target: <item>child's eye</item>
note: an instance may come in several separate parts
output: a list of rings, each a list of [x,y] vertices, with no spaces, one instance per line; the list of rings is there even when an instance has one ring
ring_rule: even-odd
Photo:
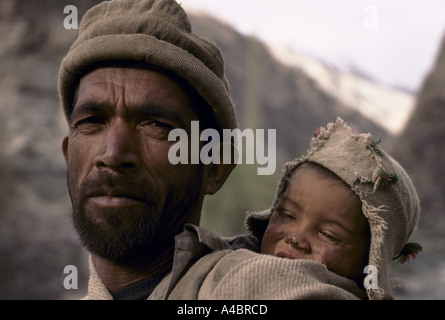
[[[287,220],[291,220],[296,221],[297,219],[296,215],[286,210],[280,209],[278,209],[274,212],[276,212],[279,218]]]
[[[318,232],[320,233],[319,234],[330,243],[335,244],[339,244],[343,242],[339,239],[339,238],[328,231],[322,230]]]

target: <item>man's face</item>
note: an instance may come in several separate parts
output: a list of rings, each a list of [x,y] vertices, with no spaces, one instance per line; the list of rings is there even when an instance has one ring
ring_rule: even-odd
[[[192,120],[199,120],[192,107],[190,96],[180,85],[162,73],[146,69],[109,67],[95,70],[81,78],[70,122],[70,133],[62,145],[68,168],[68,187],[73,206],[73,223],[83,243],[89,251],[102,257],[116,260],[131,259],[143,251],[153,253],[168,246],[186,222],[198,224],[204,191],[203,165],[171,165],[168,159],[168,151],[175,141],[167,141],[170,129],[181,128],[189,132]]]
[[[311,167],[300,167],[291,178],[287,189],[277,204],[263,238],[262,247],[262,252],[268,254],[286,258],[312,260],[324,264],[329,270],[344,276],[359,279],[363,274],[363,269],[368,257],[369,239],[369,228],[366,218],[361,212],[361,203],[359,198],[338,178],[327,177]]]

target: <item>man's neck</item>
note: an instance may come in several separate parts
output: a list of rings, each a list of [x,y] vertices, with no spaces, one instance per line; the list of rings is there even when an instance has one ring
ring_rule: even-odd
[[[145,262],[136,261],[133,263],[120,263],[102,258],[94,254],[91,254],[93,264],[94,264],[96,271],[104,284],[111,293],[116,292],[121,289],[137,282],[154,276],[170,270],[172,266],[173,256],[172,249],[165,251],[152,260]]]

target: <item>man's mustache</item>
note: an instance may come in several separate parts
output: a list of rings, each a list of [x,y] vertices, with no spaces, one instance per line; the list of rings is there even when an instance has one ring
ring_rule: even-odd
[[[98,196],[125,197],[145,202],[152,202],[155,196],[152,185],[145,181],[138,180],[137,178],[120,175],[116,175],[108,173],[102,172],[93,177],[87,178],[82,184],[79,191],[83,198],[86,198]]]

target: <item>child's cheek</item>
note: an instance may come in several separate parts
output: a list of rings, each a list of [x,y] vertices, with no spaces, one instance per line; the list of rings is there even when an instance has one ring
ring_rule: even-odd
[[[279,242],[285,238],[286,234],[285,228],[281,227],[283,226],[277,226],[273,225],[268,227],[263,237],[262,244],[262,249],[263,253],[269,254],[273,254],[275,248],[278,244]]]
[[[321,260],[320,262],[325,265],[328,269],[329,270],[338,273],[339,270],[341,270],[341,267],[344,262],[343,249],[341,248],[328,248],[324,250],[323,251],[321,255]]]

